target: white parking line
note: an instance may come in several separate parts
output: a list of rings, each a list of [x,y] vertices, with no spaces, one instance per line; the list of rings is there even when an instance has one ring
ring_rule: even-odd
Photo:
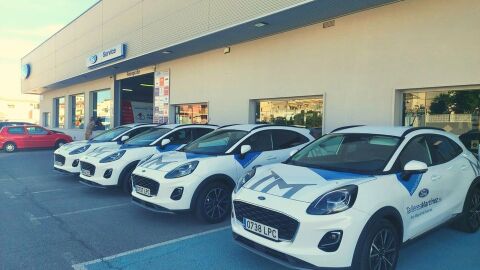
[[[68,212],[57,214],[45,216],[35,217],[33,217],[29,220],[34,221],[42,220],[54,217],[59,217],[66,216],[83,213],[89,212],[102,210],[120,207],[128,205],[131,205],[130,201],[129,203],[125,203],[112,205],[108,206],[100,207],[93,208],[80,210]]]
[[[92,264],[110,260],[135,253],[142,252],[150,249],[159,247],[190,239],[201,236],[206,235],[225,230],[230,228],[230,226],[227,226],[219,228],[199,233],[190,235],[175,239],[144,247],[128,251],[114,255],[94,260],[73,265],[72,266],[74,270],[87,270],[86,266]]]

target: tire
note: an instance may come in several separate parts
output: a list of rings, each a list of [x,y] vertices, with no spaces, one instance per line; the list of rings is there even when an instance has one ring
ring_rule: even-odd
[[[6,142],[8,143],[5,143],[3,147],[4,151],[8,153],[12,153],[16,151],[17,149],[17,147],[15,143],[11,142]]]
[[[232,188],[226,184],[221,182],[215,182],[206,185],[200,192],[197,198],[194,208],[196,217],[204,222],[213,224],[222,222],[230,215],[231,209],[231,198]]]
[[[480,185],[471,188],[467,196],[464,205],[463,211],[456,223],[455,227],[462,231],[469,233],[473,233],[477,232],[480,228]]]
[[[136,167],[136,163],[132,165],[130,165],[122,172],[121,177],[119,184],[119,185],[123,192],[128,193],[126,194],[131,194],[132,190],[132,183],[131,178],[132,174]]]
[[[57,149],[64,145],[65,143],[66,145],[66,141],[62,140],[58,140],[55,144],[55,149]]]
[[[375,221],[366,229],[366,233],[360,237],[354,256],[354,262],[352,266],[353,269],[364,270],[394,270],[398,260],[401,241],[399,233],[393,224],[389,221],[383,218]]]

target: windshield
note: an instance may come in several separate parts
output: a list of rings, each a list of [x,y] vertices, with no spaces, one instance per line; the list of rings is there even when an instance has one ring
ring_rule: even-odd
[[[223,154],[236,143],[248,133],[247,131],[235,130],[218,130],[201,137],[183,148],[182,151],[193,153],[201,154],[214,155]]]
[[[154,128],[141,133],[130,139],[125,142],[125,145],[136,146],[147,146],[149,145],[167,133],[171,131],[171,129],[165,128]]]
[[[398,146],[401,138],[390,136],[366,134],[331,134],[323,137],[298,152],[287,161],[288,164],[324,169],[371,174],[383,171],[384,168]]]
[[[91,139],[92,142],[105,142],[113,140],[115,138],[121,134],[131,129],[130,127],[122,126],[115,128],[104,132],[98,135]]]

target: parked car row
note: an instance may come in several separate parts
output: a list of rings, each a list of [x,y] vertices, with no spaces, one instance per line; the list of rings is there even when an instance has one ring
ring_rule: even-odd
[[[470,233],[478,231],[480,224],[480,164],[473,154],[465,147],[457,136],[435,128],[381,127],[360,126],[340,128],[315,140],[307,129],[295,127],[256,124],[217,127],[213,125],[126,125],[106,132],[90,140],[66,144],[55,151],[54,166],[59,171],[80,174],[82,183],[95,187],[119,186],[131,194],[133,204],[158,212],[191,211],[201,220],[211,223],[221,222],[230,216],[234,239],[243,247],[279,263],[299,269],[319,268],[395,269],[402,244],[448,221],[454,220],[457,228]]]

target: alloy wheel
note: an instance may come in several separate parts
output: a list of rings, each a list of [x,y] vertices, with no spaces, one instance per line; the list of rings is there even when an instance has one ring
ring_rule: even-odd
[[[15,146],[12,144],[8,144],[5,146],[5,150],[8,152],[13,152],[15,150]]]
[[[210,190],[205,197],[204,208],[205,213],[210,219],[215,220],[221,219],[226,213],[227,215],[229,201],[228,199],[228,195],[225,189],[217,187]]]
[[[479,191],[478,189],[473,192],[470,203],[469,217],[469,221],[472,228],[478,228],[480,225],[480,189]]]
[[[370,249],[370,269],[375,270],[389,270],[394,269],[394,264],[396,260],[398,244],[394,233],[391,229],[385,228],[377,233],[373,239]]]

